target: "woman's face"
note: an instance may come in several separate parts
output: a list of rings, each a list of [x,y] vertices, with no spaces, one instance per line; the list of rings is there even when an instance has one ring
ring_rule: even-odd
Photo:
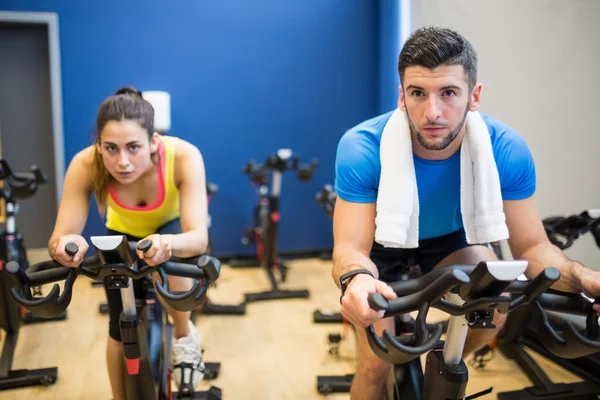
[[[100,134],[100,142],[96,144],[98,152],[102,157],[105,166],[109,172],[119,183],[124,184],[132,183],[145,173],[152,165],[151,154],[157,150],[158,144],[158,140],[155,133],[149,141],[148,132],[135,121],[131,120],[123,120],[121,121],[109,121],[105,126]]]

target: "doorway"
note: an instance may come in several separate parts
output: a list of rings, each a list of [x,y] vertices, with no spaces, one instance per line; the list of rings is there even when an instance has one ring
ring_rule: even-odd
[[[64,170],[64,159],[62,121],[62,107],[59,54],[58,49],[58,20],[56,14],[44,13],[0,12],[0,156],[4,158],[14,172],[28,172],[33,164],[37,165],[48,178],[48,182],[40,186],[33,197],[18,201],[17,228],[22,235],[28,248],[46,248],[53,228],[62,189]]]

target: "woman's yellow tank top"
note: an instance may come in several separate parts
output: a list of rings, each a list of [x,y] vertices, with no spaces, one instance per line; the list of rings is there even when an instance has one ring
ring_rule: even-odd
[[[179,192],[174,181],[174,167],[177,138],[168,136],[159,136],[160,141],[158,148],[159,161],[158,172],[158,198],[153,204],[132,207],[122,203],[119,199],[115,187],[111,186],[109,190],[107,202],[106,228],[131,235],[140,239],[157,232],[162,225],[179,217]]]

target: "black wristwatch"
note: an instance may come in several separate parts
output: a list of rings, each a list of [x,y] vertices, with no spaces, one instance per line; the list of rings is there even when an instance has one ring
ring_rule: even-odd
[[[358,270],[353,270],[346,273],[340,276],[340,284],[341,290],[340,303],[343,296],[346,290],[348,285],[352,279],[354,277],[359,274],[367,274],[373,277],[375,277],[374,276],[371,271],[370,271],[366,269],[356,269]]]

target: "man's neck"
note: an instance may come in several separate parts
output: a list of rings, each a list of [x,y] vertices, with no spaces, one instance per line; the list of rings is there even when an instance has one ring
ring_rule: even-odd
[[[444,160],[449,158],[457,152],[461,146],[464,137],[465,131],[465,127],[463,127],[458,135],[452,142],[449,146],[444,149],[440,150],[429,150],[424,148],[419,142],[416,138],[414,134],[411,134],[412,145],[414,154],[421,158],[429,160]]]

